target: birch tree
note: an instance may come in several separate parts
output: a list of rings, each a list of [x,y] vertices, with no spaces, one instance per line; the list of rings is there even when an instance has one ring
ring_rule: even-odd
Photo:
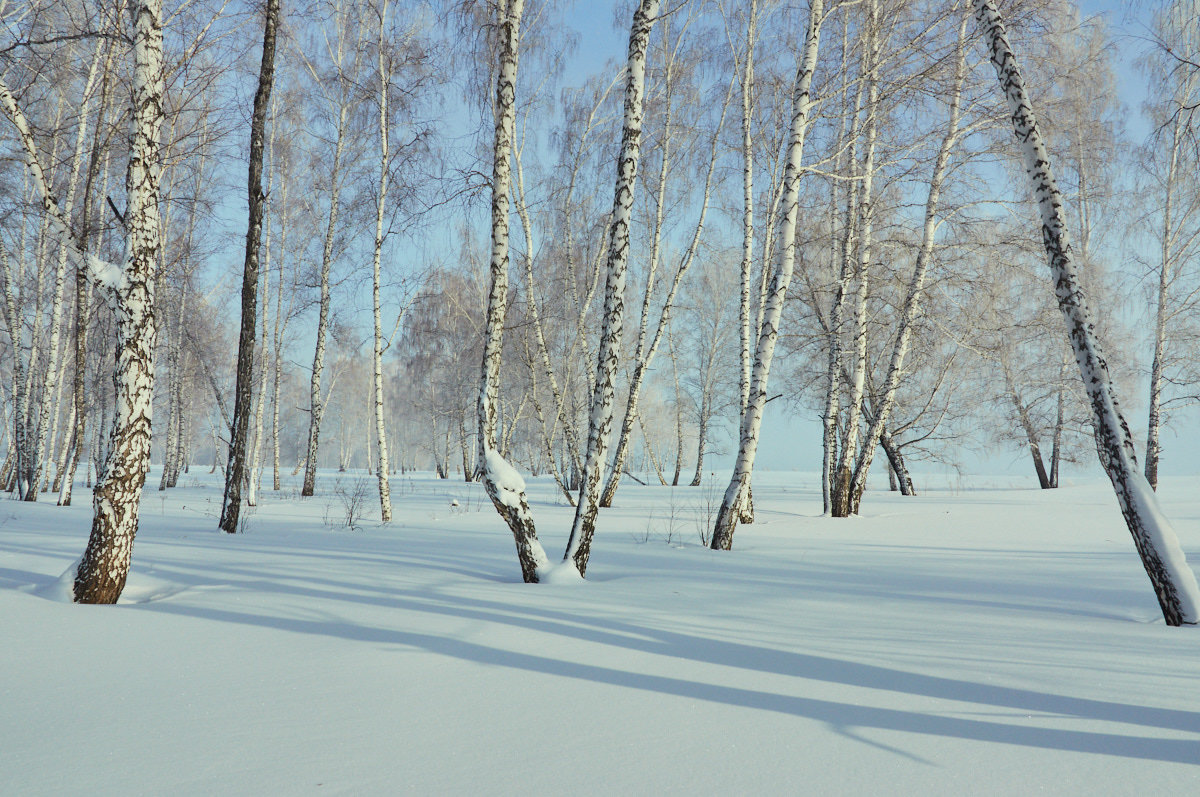
[[[882,395],[874,409],[874,414],[855,460],[844,507],[850,513],[857,514],[873,457],[889,421],[904,370],[904,366],[923,296],[925,282],[934,248],[934,240],[939,225],[937,217],[941,192],[950,163],[951,154],[959,138],[968,131],[960,130],[961,102],[966,73],[965,39],[967,17],[963,15],[960,22],[956,45],[955,70],[949,101],[948,121],[934,163],[927,190],[922,235],[915,264],[901,308],[899,320],[882,389]]]
[[[242,484],[246,475],[247,438],[250,416],[253,410],[254,357],[256,353],[259,264],[263,222],[267,198],[263,186],[263,165],[265,145],[265,130],[274,80],[276,36],[281,10],[281,0],[267,0],[264,18],[264,32],[258,85],[253,103],[249,151],[248,184],[248,220],[241,292],[241,316],[234,407],[223,506],[219,526],[225,533],[236,533],[239,529]]]
[[[1179,391],[1186,396],[1190,391],[1185,389],[1200,379],[1194,366],[1193,344],[1199,332],[1193,321],[1197,314],[1196,261],[1200,251],[1200,184],[1197,180],[1195,143],[1190,125],[1190,110],[1200,105],[1200,69],[1181,68],[1172,56],[1159,52],[1150,60],[1147,78],[1164,88],[1164,98],[1147,101],[1147,111],[1158,124],[1139,161],[1148,176],[1149,197],[1159,206],[1148,214],[1146,222],[1154,225],[1153,238],[1157,238],[1158,260],[1151,273],[1156,277],[1150,305],[1153,311],[1152,342],[1144,474],[1151,487],[1156,489],[1162,449],[1160,435],[1172,407],[1180,403]],[[1189,38],[1200,40],[1197,22],[1183,10],[1187,3],[1176,3],[1159,17],[1156,34],[1163,46],[1177,52],[1189,50]]]
[[[108,454],[94,492],[94,514],[89,542],[76,571],[72,597],[79,603],[116,603],[124,586],[138,524],[138,504],[149,464],[156,328],[154,310],[154,273],[160,248],[159,209],[160,138],[163,120],[163,52],[161,0],[138,0],[129,4],[133,57],[129,162],[126,174],[127,204],[123,219],[127,237],[124,264],[107,263],[87,253],[47,180],[29,124],[7,85],[0,80],[0,100],[21,141],[28,167],[42,197],[42,208],[74,255],[89,265],[89,275],[105,294],[117,317],[115,385],[117,390],[117,404],[109,437]]]
[[[581,576],[585,575],[599,506],[602,471],[606,463],[614,413],[615,381],[619,358],[624,308],[624,295],[630,244],[630,225],[640,155],[645,81],[645,63],[650,33],[658,14],[659,0],[641,0],[634,13],[631,26],[627,60],[623,131],[617,162],[618,169],[610,227],[604,308],[594,390],[591,401],[587,450],[575,516],[564,560],[572,562]]]
[[[812,82],[816,67],[821,28],[825,20],[824,0],[811,0],[803,45],[792,89],[791,117],[779,230],[781,241],[779,260],[773,273],[769,295],[765,304],[752,373],[750,399],[740,427],[739,448],[732,475],[715,522],[710,545],[715,550],[729,550],[742,509],[746,502],[767,395],[768,382],[784,301],[793,273],[796,255],[796,232],[799,208],[799,194],[805,142],[812,105]]]
[[[646,376],[652,365],[672,316],[678,292],[700,249],[718,161],[718,147],[726,113],[737,78],[731,79],[714,126],[709,146],[702,150],[705,174],[696,223],[672,273],[666,295],[658,309],[658,321],[652,329],[649,324],[654,303],[654,291],[663,241],[665,208],[668,203],[667,177],[672,165],[671,141],[673,134],[671,127],[671,74],[680,44],[671,45],[668,25],[663,24],[664,58],[663,72],[664,86],[664,116],[660,148],[660,167],[657,188],[654,192],[654,219],[652,223],[650,252],[640,321],[632,359],[633,367],[629,382],[625,411],[604,490],[600,499],[600,507],[611,506],[625,463],[639,406],[640,395]]]
[[[504,323],[508,299],[509,240],[509,205],[512,182],[511,165],[516,109],[516,89],[521,23],[525,0],[496,0],[493,20],[498,60],[493,108],[494,130],[491,210],[490,286],[488,291],[481,372],[476,410],[477,420],[477,471],[494,506],[513,534],[523,579],[527,583],[536,583],[549,561],[539,540],[524,489],[524,480],[497,450],[497,431]]]
[[[1176,534],[1158,506],[1158,501],[1137,466],[1132,438],[1114,396],[1108,368],[1095,335],[1089,311],[1073,264],[1063,203],[1026,89],[1000,13],[993,0],[973,0],[976,20],[989,49],[990,59],[1011,113],[1014,132],[1042,221],[1042,235],[1059,305],[1091,405],[1098,457],[1111,481],[1122,512],[1168,625],[1196,624],[1200,619],[1200,589],[1179,545]]]
[[[325,403],[322,381],[330,322],[331,298],[331,275],[334,258],[334,243],[338,228],[341,194],[343,183],[351,113],[358,105],[358,92],[353,71],[362,48],[365,16],[358,7],[355,14],[349,14],[345,1],[340,0],[331,10],[335,27],[333,41],[326,40],[327,54],[333,73],[328,80],[324,80],[313,63],[306,60],[306,66],[313,79],[318,85],[333,117],[333,149],[329,175],[329,204],[319,270],[319,297],[316,337],[310,382],[308,443],[301,496],[314,495],[320,440],[320,432]],[[358,18],[358,28],[351,30],[352,16]]]

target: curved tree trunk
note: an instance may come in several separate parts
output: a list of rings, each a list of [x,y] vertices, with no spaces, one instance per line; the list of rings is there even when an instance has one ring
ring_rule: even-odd
[[[515,122],[516,83],[519,51],[519,28],[525,0],[498,0],[495,25],[498,32],[499,58],[494,99],[494,136],[492,189],[490,278],[480,384],[477,402],[477,469],[493,505],[509,527],[513,535],[523,579],[527,583],[538,583],[539,573],[550,564],[538,538],[524,489],[524,481],[496,450],[500,378],[502,366],[503,328],[508,298],[509,236],[509,196],[512,182],[511,161]]]

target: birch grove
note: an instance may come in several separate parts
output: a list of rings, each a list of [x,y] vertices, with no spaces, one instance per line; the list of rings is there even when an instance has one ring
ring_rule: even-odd
[[[255,9],[220,0],[89,3],[79,0],[0,1],[0,443],[0,485],[25,502],[53,489],[61,506],[94,483],[92,536],[74,579],[77,601],[117,601],[128,569],[141,487],[151,472],[164,498],[223,468],[219,528],[243,533],[279,502],[304,499],[338,529],[337,506],[352,507],[346,529],[374,524],[407,534],[412,481],[428,471],[457,513],[485,494],[513,538],[524,582],[587,577],[597,536],[628,523],[627,494],[663,489],[673,517],[690,513],[703,545],[730,551],[737,526],[763,518],[755,467],[810,472],[826,517],[870,515],[876,489],[939,500],[927,487],[944,469],[1012,468],[1023,484],[1066,493],[1087,474],[1094,444],[1168,624],[1197,622],[1196,581],[1152,492],[1188,468],[1197,414],[1200,209],[1195,2],[1167,0],[1130,11],[1150,35],[1129,42],[1114,15],[1088,15],[1072,0],[1006,5],[1007,29],[994,2],[699,0],[626,0],[603,10],[531,0],[397,3],[387,0],[270,1]],[[554,512],[566,543],[561,564],[542,547]],[[1143,108],[1119,101],[1139,79],[1147,85]],[[1116,392],[1147,402],[1118,410]],[[544,482],[559,508],[539,507]]]

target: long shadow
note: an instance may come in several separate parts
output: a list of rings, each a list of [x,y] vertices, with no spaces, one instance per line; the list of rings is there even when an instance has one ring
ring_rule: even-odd
[[[910,672],[882,666],[717,639],[613,619],[588,616],[559,610],[439,594],[436,588],[402,591],[381,589],[374,595],[263,581],[252,586],[266,592],[279,592],[321,601],[337,600],[511,626],[649,654],[746,670],[1000,708],[1181,731],[1200,734],[1200,713],[1068,696]],[[495,649],[436,636],[361,626],[345,620],[315,621],[297,618],[274,617],[166,603],[138,607],[146,610],[163,611],[340,638],[402,644],[463,658],[549,672],[588,678],[590,670],[597,670],[601,681],[644,688],[661,682],[668,692],[755,708],[782,710],[759,699],[766,693],[702,684],[687,692],[681,680],[576,664]],[[995,734],[964,737],[1009,742],[1022,731],[1022,726],[933,717],[918,713],[856,707],[855,711],[877,711],[892,720],[849,724],[896,728],[895,716],[910,714],[927,719],[907,729],[923,732],[928,723],[937,728],[996,728]],[[1137,753],[1138,745],[1092,748],[1062,744],[1048,745],[1067,750],[1083,750],[1200,764],[1200,739],[1186,743],[1187,755]],[[1045,747],[1044,739],[1073,733],[1084,739],[1121,739],[1123,744],[1136,737],[1117,735],[1024,728],[1032,734],[1025,743]],[[838,724],[826,716],[833,703],[773,695],[789,706],[824,706],[821,712],[790,711]]]
[[[255,579],[229,585],[270,593],[292,595],[316,602],[338,602],[404,610],[512,626],[642,653],[745,670],[992,707],[1200,734],[1200,713],[1081,698],[908,672],[881,666],[730,641],[615,619],[535,606],[443,595],[433,586],[404,590],[391,586],[304,576],[287,583],[263,578],[261,570],[248,565],[221,564],[217,569]],[[763,710],[778,711],[828,722],[835,727],[874,727],[980,740],[1193,764],[1200,763],[1200,740],[1171,740],[1083,731],[1062,731],[819,700],[582,664],[484,646],[434,635],[365,626],[343,618],[317,620],[237,612],[166,601],[128,607],[340,638],[418,647],[441,655]],[[155,564],[158,571],[175,570],[193,583],[196,579],[194,562],[165,563],[161,559]]]
[[[1167,739],[1123,734],[1041,728],[811,698],[630,671],[502,649],[438,635],[356,625],[344,622],[270,618],[228,610],[161,604],[155,610],[210,620],[285,629],[299,633],[326,635],[355,641],[402,646],[473,662],[757,710],[768,711],[824,722],[838,733],[864,743],[855,730],[875,729],[1064,751],[1092,753],[1143,760],[1197,765],[1198,740]],[[1086,718],[1130,722],[1197,731],[1200,716],[1189,712],[1160,710],[988,686],[970,682],[916,675],[891,669],[703,639],[704,645],[726,650],[715,657],[687,657],[724,664],[728,655],[765,654],[775,667],[786,663],[790,675],[950,699],[1068,713]],[[614,643],[638,649],[637,637],[619,636]],[[1148,722],[1130,717],[1129,711],[1155,718]],[[649,631],[670,638],[678,635]],[[558,628],[569,633],[577,627]],[[1036,700],[1036,708],[1024,704]]]

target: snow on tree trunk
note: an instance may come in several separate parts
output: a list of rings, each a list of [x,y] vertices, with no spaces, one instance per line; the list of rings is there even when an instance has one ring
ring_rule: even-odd
[[[241,315],[234,408],[223,504],[219,528],[228,533],[237,533],[240,515],[242,486],[246,471],[247,440],[250,417],[253,410],[254,364],[257,329],[257,299],[263,219],[267,200],[263,187],[263,165],[265,145],[265,129],[273,85],[277,26],[280,13],[280,0],[267,0],[259,78],[252,111],[248,175],[248,200],[249,208],[241,293]]]
[[[766,302],[756,351],[749,402],[740,429],[739,449],[730,483],[725,493],[715,523],[710,546],[715,550],[729,550],[750,481],[767,394],[768,380],[785,297],[792,276],[796,252],[795,238],[798,215],[799,186],[809,114],[812,106],[811,89],[815,69],[824,8],[824,0],[811,0],[804,46],[793,86],[791,119],[782,205],[783,220],[780,230],[782,248]]]
[[[585,575],[599,506],[600,486],[611,437],[615,398],[615,381],[620,354],[626,274],[629,254],[632,208],[640,155],[643,116],[646,54],[651,30],[658,14],[659,0],[641,0],[633,14],[628,48],[622,141],[617,160],[617,175],[611,221],[603,314],[596,380],[590,407],[587,451],[575,516],[564,559],[572,563],[581,576]]]
[[[1014,131],[1042,220],[1042,234],[1059,305],[1091,405],[1098,456],[1111,481],[1122,512],[1168,625],[1194,624],[1200,621],[1200,589],[1183,553],[1173,528],[1160,510],[1156,497],[1142,474],[1137,471],[1133,440],[1114,396],[1106,362],[1102,354],[1072,260],[1062,196],[1054,178],[1048,154],[1039,133],[1031,104],[1001,17],[993,0],[973,0],[976,19],[989,47],[990,57],[1011,112]]]
[[[512,531],[524,582],[538,583],[540,571],[548,567],[549,561],[540,543],[524,491],[524,481],[496,450],[500,375],[502,366],[503,330],[508,301],[509,233],[509,197],[512,181],[511,164],[515,119],[519,32],[524,0],[499,0],[495,22],[498,33],[499,59],[494,100],[494,135],[491,219],[490,289],[488,295],[485,333],[477,407],[477,469],[491,502]]]
[[[115,380],[117,403],[107,459],[94,491],[94,516],[89,542],[77,570],[74,585],[74,601],[81,603],[115,603],[124,587],[138,524],[138,505],[150,461],[155,339],[154,279],[160,247],[159,211],[160,137],[163,118],[163,51],[161,0],[142,0],[131,4],[130,11],[134,26],[130,152],[126,178],[127,193],[125,262],[116,285],[117,334]]]

